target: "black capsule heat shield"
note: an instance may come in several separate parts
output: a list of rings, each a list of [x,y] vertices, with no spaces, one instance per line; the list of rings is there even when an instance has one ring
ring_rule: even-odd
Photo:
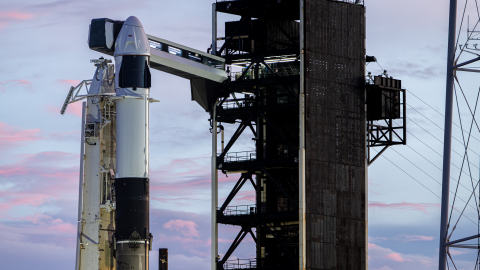
[[[116,225],[115,234],[116,241],[128,240],[134,231],[135,231],[139,234],[141,239],[147,239],[149,236],[149,178],[119,178],[115,180],[116,206],[116,216],[115,221]]]

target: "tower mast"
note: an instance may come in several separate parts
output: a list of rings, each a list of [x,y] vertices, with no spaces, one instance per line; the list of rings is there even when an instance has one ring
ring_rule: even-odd
[[[445,115],[444,140],[443,170],[442,181],[441,215],[440,241],[439,250],[439,270],[446,270],[446,249],[448,225],[449,190],[450,184],[450,173],[451,151],[452,127],[453,101],[454,71],[455,51],[456,27],[457,0],[450,0],[449,30],[448,39],[447,71],[446,76],[446,92]]]

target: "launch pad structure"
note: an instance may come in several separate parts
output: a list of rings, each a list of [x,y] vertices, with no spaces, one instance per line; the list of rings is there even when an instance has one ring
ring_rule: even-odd
[[[371,160],[367,152],[370,147],[380,146],[384,147],[380,154],[391,145],[406,143],[405,128],[405,94],[398,79],[376,77],[365,91],[365,8],[362,1],[258,1],[238,0],[234,1],[218,1],[213,6],[212,53],[225,59],[225,65],[241,67],[241,71],[229,74],[229,78],[217,92],[219,99],[213,99],[205,109],[211,114],[212,127],[212,161],[212,270],[259,269],[368,269],[367,224],[367,167],[377,156]],[[228,174],[237,173],[241,175],[225,201],[218,203],[218,171]],[[218,251],[218,224],[238,226],[238,234],[228,250]],[[256,258],[228,260],[246,235],[251,235],[256,244]],[[252,185],[256,195],[255,205],[235,206],[230,204],[244,185]],[[242,16],[239,21],[225,23],[225,37],[217,38],[216,12]],[[230,152],[240,135],[250,133],[254,142],[254,151]],[[236,128],[231,138],[223,143],[223,129]],[[403,125],[392,127],[392,119],[403,118]],[[222,147],[217,150],[218,134],[222,134]],[[224,44],[217,49],[216,40],[224,40]],[[382,119],[387,125],[373,124]]]
[[[97,68],[93,78],[71,88],[62,110],[62,115],[69,103],[85,99],[82,123],[82,152],[80,181],[79,223],[76,270],[105,269],[126,269],[126,264],[148,270],[148,256],[153,240],[149,230],[148,121],[148,104],[158,101],[149,97],[151,68],[190,80],[191,96],[210,116],[210,129],[212,133],[212,217],[211,270],[259,269],[272,270],[368,269],[367,224],[367,170],[369,165],[391,145],[406,144],[405,92],[399,80],[380,76],[365,81],[365,7],[361,0],[218,0],[212,6],[212,47],[207,53],[146,34],[139,20],[133,16],[124,21],[116,21],[105,18],[92,20],[89,36],[90,49],[115,57],[115,67],[105,59],[94,60]],[[232,225],[238,227],[238,235],[227,250],[218,250],[218,225]],[[218,173],[241,175],[224,202],[218,200]],[[256,243],[255,258],[229,259],[248,234]],[[231,203],[245,185],[251,185],[255,191],[255,203],[247,206],[236,206]],[[217,13],[237,15],[242,19],[225,23],[225,32],[222,38],[217,32]],[[247,134],[253,139],[250,147],[240,152],[232,152],[239,147],[238,139]],[[161,269],[168,269],[167,250],[162,250]],[[82,96],[77,93],[82,86],[91,84],[90,92]],[[384,147],[374,158],[370,157],[370,147]],[[233,136],[225,141],[224,130],[232,130]],[[403,119],[402,125],[393,125],[393,119]]]

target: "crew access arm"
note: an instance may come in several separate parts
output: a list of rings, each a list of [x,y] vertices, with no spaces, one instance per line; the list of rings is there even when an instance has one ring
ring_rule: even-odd
[[[191,92],[192,100],[194,100],[207,111],[210,109],[216,99],[220,94],[221,85],[228,77],[225,68],[225,59],[221,57],[209,54],[183,45],[150,35],[147,35],[150,48],[150,67],[154,69],[191,80]],[[114,51],[115,41],[122,26],[125,21],[116,21],[105,18],[93,19],[90,28],[89,45],[90,49],[113,56]]]

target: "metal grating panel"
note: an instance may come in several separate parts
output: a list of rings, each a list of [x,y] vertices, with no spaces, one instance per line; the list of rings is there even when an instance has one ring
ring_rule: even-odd
[[[307,269],[366,269],[366,214],[365,119],[365,98],[364,85],[365,63],[365,8],[361,5],[353,5],[349,3],[323,0],[305,0],[305,47],[306,124],[306,211]]]

